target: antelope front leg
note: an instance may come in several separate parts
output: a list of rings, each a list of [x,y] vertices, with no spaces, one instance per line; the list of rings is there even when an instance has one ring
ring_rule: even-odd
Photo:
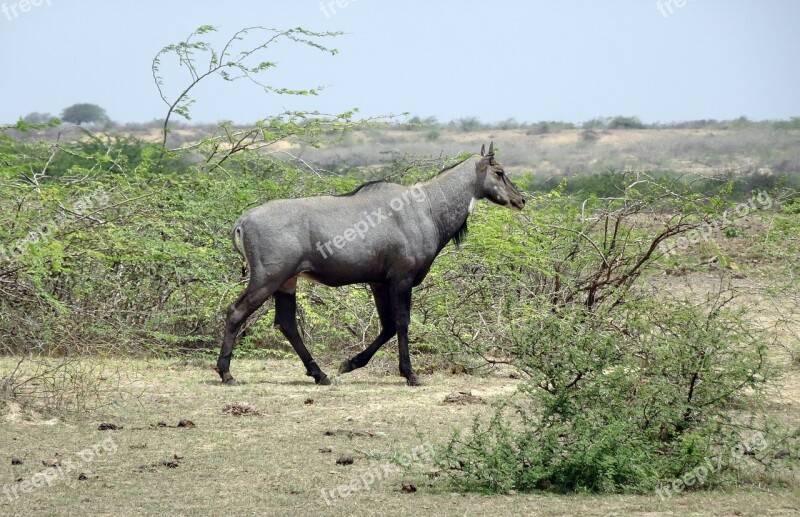
[[[377,351],[396,334],[394,318],[391,308],[391,302],[389,288],[383,284],[371,284],[374,299],[381,324],[381,332],[371,344],[361,352],[350,359],[342,362],[339,369],[339,373],[343,374],[354,370],[366,366]]]

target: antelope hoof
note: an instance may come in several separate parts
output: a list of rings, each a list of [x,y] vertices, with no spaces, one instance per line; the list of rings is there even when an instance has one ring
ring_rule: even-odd
[[[222,383],[227,386],[234,386],[239,385],[238,381],[235,380],[230,373],[231,372],[225,372],[221,374],[220,374],[222,379]]]
[[[341,363],[341,364],[339,368],[338,373],[341,374],[347,373],[352,371],[355,369],[352,365],[351,360],[346,360]]]
[[[315,383],[318,385],[330,385],[333,383],[332,382],[328,376],[324,374],[322,374],[322,376],[318,378],[315,378]]]
[[[417,387],[422,386],[424,385],[417,375],[416,374],[412,374],[407,377],[407,384],[408,386]]]
[[[220,376],[223,384],[235,385],[236,381],[233,378],[229,371],[221,372],[219,366],[215,366],[214,369]]]

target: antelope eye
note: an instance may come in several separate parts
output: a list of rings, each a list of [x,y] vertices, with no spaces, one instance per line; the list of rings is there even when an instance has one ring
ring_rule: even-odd
[[[495,173],[499,176],[503,176],[504,174],[504,170],[502,169],[495,169]]]

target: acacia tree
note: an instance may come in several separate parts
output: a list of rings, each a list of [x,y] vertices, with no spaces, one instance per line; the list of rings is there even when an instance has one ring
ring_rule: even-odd
[[[64,109],[61,118],[64,121],[80,125],[84,123],[99,122],[104,122],[109,120],[105,110],[101,107],[95,104],[85,103],[78,103]]]

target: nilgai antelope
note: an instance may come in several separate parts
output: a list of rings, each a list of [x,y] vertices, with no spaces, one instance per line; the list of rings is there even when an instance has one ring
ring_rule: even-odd
[[[381,325],[381,332],[367,348],[340,365],[339,373],[346,373],[366,365],[379,348],[397,334],[400,372],[412,387],[421,384],[411,365],[408,342],[412,289],[423,281],[437,255],[450,240],[460,241],[465,236],[467,219],[477,200],[486,199],[496,204],[519,210],[525,206],[524,197],[509,179],[494,157],[493,142],[486,153],[483,146],[481,152],[443,170],[429,181],[409,187],[387,182],[369,182],[344,195],[311,197],[270,201],[243,214],[234,225],[232,236],[234,246],[247,262],[250,275],[248,286],[227,311],[222,345],[216,369],[225,384],[235,383],[229,369],[235,340],[245,320],[273,295],[275,300],[275,324],[288,340],[317,384],[330,384],[329,378],[318,366],[302,341],[296,322],[296,287],[298,278],[305,278],[329,286],[368,283],[372,291]]]

